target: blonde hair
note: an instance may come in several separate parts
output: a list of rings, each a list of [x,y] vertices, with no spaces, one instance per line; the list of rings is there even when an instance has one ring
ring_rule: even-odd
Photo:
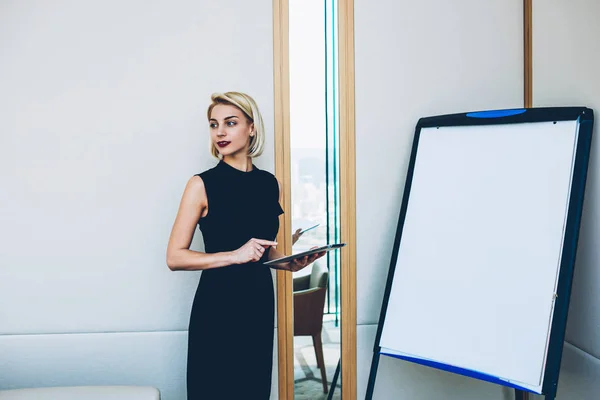
[[[263,120],[257,105],[253,98],[246,94],[238,92],[227,92],[225,93],[215,93],[211,95],[211,103],[208,108],[207,113],[207,117],[210,121],[212,111],[215,106],[221,104],[234,106],[240,110],[245,116],[249,122],[254,124],[254,136],[250,137],[248,156],[252,158],[260,156],[263,151],[265,140],[265,136]],[[216,159],[221,157],[217,149],[211,141],[210,144],[210,152]]]

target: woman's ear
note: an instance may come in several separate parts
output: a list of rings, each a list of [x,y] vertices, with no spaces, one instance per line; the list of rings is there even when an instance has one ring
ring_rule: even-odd
[[[252,137],[256,134],[254,128],[254,123],[251,123],[250,126],[250,136]]]

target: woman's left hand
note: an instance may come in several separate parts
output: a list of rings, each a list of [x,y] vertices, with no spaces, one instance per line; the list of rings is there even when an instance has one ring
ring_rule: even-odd
[[[312,263],[319,258],[323,257],[327,252],[321,252],[317,253],[297,259],[291,260],[293,261],[288,262],[285,269],[290,270],[288,271],[294,272],[298,271],[304,268]],[[315,248],[317,247],[312,247]]]

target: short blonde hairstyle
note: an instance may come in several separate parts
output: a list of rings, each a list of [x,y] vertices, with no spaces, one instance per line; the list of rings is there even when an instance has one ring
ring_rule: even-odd
[[[238,92],[227,92],[225,93],[214,93],[211,97],[211,103],[208,108],[207,117],[210,121],[212,111],[215,106],[221,104],[234,106],[240,110],[245,116],[249,122],[254,124],[254,136],[251,137],[248,152],[248,156],[252,158],[260,156],[263,151],[265,140],[265,136],[263,120],[257,105],[253,98],[246,94]],[[211,139],[210,144],[210,153],[216,158],[220,158],[220,154],[214,145]]]

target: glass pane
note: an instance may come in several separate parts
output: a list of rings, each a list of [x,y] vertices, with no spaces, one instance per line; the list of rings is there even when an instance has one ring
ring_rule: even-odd
[[[293,251],[297,252],[328,243],[340,242],[339,211],[339,160],[337,50],[337,5],[335,1],[290,0],[289,6],[290,18],[290,95],[292,226],[292,233],[318,225],[299,236],[293,246]],[[339,251],[334,251],[302,270],[294,273],[294,294],[295,332],[294,339],[295,400],[341,398],[341,374],[335,374],[340,358],[340,328]],[[337,385],[332,390],[332,382],[337,375]],[[309,323],[317,317],[319,324]]]

